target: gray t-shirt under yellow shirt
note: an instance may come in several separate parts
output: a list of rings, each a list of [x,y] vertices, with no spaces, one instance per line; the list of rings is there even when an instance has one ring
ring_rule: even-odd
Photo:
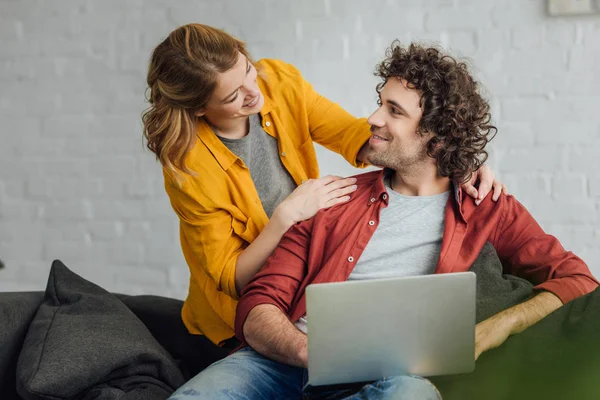
[[[243,160],[244,164],[248,167],[254,184],[266,214],[270,218],[275,209],[297,186],[283,165],[279,156],[278,143],[276,139],[265,132],[261,125],[260,115],[256,114],[249,117],[250,128],[248,135],[238,139],[229,139],[218,136],[227,148]]]

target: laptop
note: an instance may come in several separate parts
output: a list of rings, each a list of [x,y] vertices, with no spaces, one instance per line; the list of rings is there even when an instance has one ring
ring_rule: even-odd
[[[308,386],[334,385],[350,383],[375,381],[383,377],[410,374],[421,376],[429,376],[472,372],[475,366],[475,325],[476,279],[474,272],[462,272],[397,278],[315,284],[309,285],[306,290],[308,350]]]

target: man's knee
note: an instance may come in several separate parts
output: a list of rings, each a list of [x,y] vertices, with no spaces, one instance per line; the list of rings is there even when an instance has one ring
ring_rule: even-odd
[[[169,400],[216,399],[245,399],[250,398],[260,393],[254,393],[256,390],[256,373],[260,370],[253,367],[252,359],[241,354],[234,354],[210,366],[186,383],[171,396]]]

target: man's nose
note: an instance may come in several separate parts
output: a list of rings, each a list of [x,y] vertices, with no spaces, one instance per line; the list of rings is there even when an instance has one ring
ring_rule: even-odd
[[[384,126],[383,118],[381,118],[381,107],[380,107],[369,117],[367,121],[371,126],[371,131],[372,131],[377,128],[380,128]]]

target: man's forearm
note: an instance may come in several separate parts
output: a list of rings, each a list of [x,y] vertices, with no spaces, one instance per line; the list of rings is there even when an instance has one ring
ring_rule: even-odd
[[[520,333],[548,315],[563,305],[562,301],[558,297],[552,293],[544,291],[527,301],[512,307],[496,315],[495,317],[501,317],[506,323],[510,324],[510,335]]]
[[[548,315],[563,305],[562,301],[555,295],[551,292],[543,291],[531,299],[523,303],[517,305],[505,311],[510,314],[510,318],[514,320],[512,334],[520,333]]]
[[[247,343],[259,353],[269,358],[279,362],[299,367],[307,368],[307,336],[296,328],[282,311],[274,305],[266,304],[262,304],[257,306],[250,311],[243,327],[243,332]]]
[[[549,292],[542,292],[531,299],[501,312],[477,324],[475,334],[475,359],[477,359],[481,353],[500,346],[510,335],[520,333],[552,312],[562,306],[562,301],[556,296]]]

